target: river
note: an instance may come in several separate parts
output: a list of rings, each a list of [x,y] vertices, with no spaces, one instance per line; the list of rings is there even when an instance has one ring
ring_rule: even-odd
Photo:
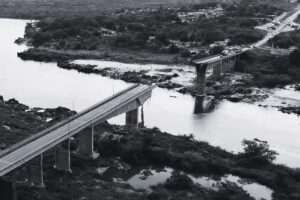
[[[152,99],[144,105],[146,127],[158,127],[162,130],[174,134],[188,134],[193,133],[197,139],[206,141],[213,145],[218,146],[229,151],[238,152],[242,150],[241,142],[244,138],[249,139],[257,138],[261,140],[265,140],[269,142],[271,147],[280,154],[275,162],[285,164],[291,167],[300,167],[300,118],[295,115],[284,114],[271,107],[265,108],[257,105],[244,103],[233,103],[226,101],[221,102],[213,112],[204,114],[194,114],[194,109],[195,99],[189,95],[183,95],[173,91],[169,91],[164,89],[156,88],[153,92]],[[62,106],[79,111],[131,85],[122,81],[111,79],[97,75],[85,74],[72,70],[66,70],[58,68],[55,63],[44,63],[29,61],[22,61],[17,57],[17,53],[28,48],[24,45],[18,45],[14,44],[14,40],[24,34],[26,20],[0,19],[0,25],[2,28],[0,34],[1,45],[0,52],[0,94],[6,99],[15,98],[21,102],[32,107],[43,107],[48,108]],[[271,96],[267,101],[262,103],[268,104],[279,103],[286,100],[295,104],[300,104],[300,93],[287,89],[278,89],[270,91]],[[110,120],[111,123],[124,124],[124,115]],[[110,65],[120,66],[121,64],[117,62],[109,62]],[[143,65],[132,65],[139,68],[143,68]],[[101,61],[105,67],[108,63],[105,61]]]

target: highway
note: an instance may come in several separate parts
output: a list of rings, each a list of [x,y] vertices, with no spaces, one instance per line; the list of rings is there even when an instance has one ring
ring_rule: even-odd
[[[270,40],[270,39],[283,32],[286,26],[292,22],[297,18],[300,13],[300,6],[298,6],[293,13],[289,16],[282,22],[281,23],[276,29],[268,33],[264,38],[253,45],[253,47],[260,47]]]
[[[269,41],[270,39],[283,32],[286,27],[298,17],[299,14],[300,16],[300,4],[295,10],[295,11],[290,14],[276,29],[267,33],[265,37],[261,40],[251,45],[248,48],[244,48],[239,52],[229,55],[226,56],[218,55],[213,56],[198,60],[195,60],[194,63],[199,64],[205,64],[203,63],[210,64],[216,62],[218,62],[223,59],[227,57],[234,56],[236,55],[254,48],[258,48],[260,47]]]
[[[154,86],[136,85],[129,89],[125,90],[117,95],[109,99],[103,101],[97,104],[78,114],[64,123],[59,126],[55,126],[46,134],[33,140],[19,146],[17,145],[12,149],[4,154],[0,155],[0,177],[6,174],[19,166],[20,166],[44,152],[54,147],[65,140],[71,137],[85,128],[92,124],[101,122],[105,120],[114,112],[115,112],[123,106],[123,107],[137,100],[141,96],[151,92]]]

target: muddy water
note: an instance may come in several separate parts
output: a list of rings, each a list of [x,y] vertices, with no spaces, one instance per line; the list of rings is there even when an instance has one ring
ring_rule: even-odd
[[[233,103],[225,101],[220,103],[214,111],[204,114],[194,114],[195,99],[188,95],[182,95],[175,92],[157,88],[153,92],[153,98],[144,106],[146,125],[150,127],[158,126],[161,130],[176,134],[188,134],[193,133],[197,139],[203,140],[231,151],[237,152],[242,150],[241,142],[244,138],[249,139],[257,138],[268,141],[272,147],[280,153],[278,157],[277,162],[286,164],[292,167],[300,167],[300,118],[295,115],[289,115],[278,112],[276,108],[269,107],[265,108],[254,105],[243,103]],[[79,111],[131,85],[120,80],[114,80],[96,75],[86,75],[73,70],[70,71],[58,68],[55,63],[44,63],[20,60],[16,54],[28,47],[14,44],[14,40],[23,35],[26,21],[22,20],[0,19],[0,25],[2,28],[0,34],[1,45],[0,50],[0,95],[3,95],[5,99],[12,98],[18,99],[19,101],[32,107],[51,107],[64,106]],[[284,90],[282,91],[273,91],[275,100],[270,98],[268,104],[275,101],[280,102],[283,100],[276,97],[292,98],[294,102],[300,100],[298,92]],[[110,121],[119,124],[124,123],[124,116],[120,116]],[[115,62],[110,62],[109,66],[119,66],[123,64]],[[134,68],[142,68],[143,66],[133,64]],[[103,66],[107,66],[107,62],[103,61]],[[152,65],[152,69],[157,67]],[[159,69],[164,66],[158,66]],[[193,75],[187,75],[188,78]]]

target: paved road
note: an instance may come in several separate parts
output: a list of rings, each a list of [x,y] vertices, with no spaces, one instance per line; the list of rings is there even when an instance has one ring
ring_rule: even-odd
[[[297,18],[300,13],[300,5],[299,5],[292,14],[285,19],[276,29],[272,31],[267,33],[267,35],[261,40],[249,46],[251,47],[242,49],[242,52],[244,52],[254,48],[258,48],[260,47],[269,41],[270,39],[283,32],[286,27]],[[215,55],[217,56],[206,58],[208,59],[204,59],[193,61],[198,64],[211,63],[217,62],[221,59],[223,59],[224,58],[220,55]],[[230,55],[233,56],[237,54],[235,54]]]
[[[300,6],[298,6],[293,13],[282,22],[275,30],[268,33],[264,38],[253,45],[255,47],[260,47],[270,40],[270,39],[283,32],[286,27],[287,26],[297,18],[300,13]]]
[[[116,106],[127,104],[135,100],[140,96],[146,92],[151,92],[152,86],[137,85],[130,90],[125,92],[109,101],[101,105],[96,107],[88,112],[81,115],[75,119],[57,128],[45,135],[33,141],[32,141],[9,153],[0,158],[0,177],[11,171],[17,167],[25,163],[38,155],[50,149],[63,141],[77,133],[84,128],[96,121],[100,121],[106,117],[115,110],[116,110]]]

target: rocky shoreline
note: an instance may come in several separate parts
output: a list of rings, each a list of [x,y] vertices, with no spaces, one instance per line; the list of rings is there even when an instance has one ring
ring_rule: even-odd
[[[300,116],[300,106],[288,106],[286,107],[279,107],[278,109],[282,112],[288,114],[295,114],[299,116]]]
[[[103,199],[147,199],[181,198],[188,199],[214,199],[221,196],[232,199],[253,199],[246,192],[234,184],[224,183],[219,191],[206,189],[191,182],[188,177],[175,173],[163,184],[153,187],[151,191],[135,190],[124,181],[105,180],[99,172],[98,168],[115,168],[122,165],[125,173],[126,169],[138,166],[155,165],[168,166],[183,172],[211,175],[222,174],[232,174],[258,182],[267,186],[274,190],[273,200],[297,200],[300,196],[300,171],[273,164],[269,162],[255,165],[241,154],[237,155],[212,146],[207,143],[194,140],[192,136],[175,136],[162,132],[156,128],[147,128],[131,129],[127,127],[110,125],[107,122],[95,127],[95,149],[102,155],[98,160],[82,162],[80,158],[72,156],[72,174],[56,172],[53,168],[53,152],[45,153],[45,180],[46,188],[42,189],[28,187],[23,180],[25,171],[21,169],[16,176],[20,178],[18,188],[22,200],[53,199],[97,199],[100,193]],[[65,108],[47,109],[36,108],[32,109],[13,99],[5,101],[0,97],[0,128],[1,148],[4,149],[13,144],[75,113]],[[75,151],[77,143],[77,137],[71,142],[71,148]],[[64,186],[56,187],[63,182]]]
[[[97,65],[88,65],[76,64],[72,63],[69,61],[57,61],[57,66],[64,69],[73,69],[83,73],[91,74],[89,73],[97,74],[114,79],[119,79],[127,82],[134,83],[146,84],[149,85],[155,83],[159,86],[157,87],[172,89],[182,87],[181,85],[169,82],[172,78],[178,77],[179,75],[175,73],[171,75],[163,74],[158,74],[153,76],[147,75],[148,71],[144,70],[138,72],[134,71],[130,71],[122,72],[115,70],[111,68],[104,68],[102,69],[97,67]]]
[[[79,57],[76,55],[72,56],[63,54],[58,54],[51,52],[30,49],[24,52],[18,53],[19,57],[24,60],[33,60],[41,62],[57,62],[57,66],[64,69],[71,69],[76,70],[79,72],[90,74],[90,73],[97,74],[114,79],[119,79],[130,83],[151,84],[155,84],[161,88],[171,89],[183,94],[190,94],[194,96],[202,95],[202,90],[194,86],[185,86],[171,80],[180,76],[180,75],[176,73],[170,74],[166,73],[166,74],[161,73],[153,75],[148,75],[148,70],[122,72],[111,68],[100,68],[96,65],[85,65],[72,63],[71,60],[78,59],[91,59],[95,57]],[[230,72],[223,77],[217,80],[215,79],[208,79],[206,84],[207,90],[206,89],[207,95],[214,97],[216,99],[225,99],[234,102],[246,101],[247,102],[254,102],[268,97],[264,94],[259,94],[256,92],[253,94],[251,83],[252,76],[245,74],[239,74],[240,77],[234,82],[231,80],[236,78],[232,77]]]
[[[89,74],[96,74],[114,79],[122,80],[130,83],[149,84],[156,84],[158,87],[176,91],[182,94],[189,94],[195,97],[203,95],[201,89],[192,81],[191,85],[194,86],[183,85],[177,81],[172,81],[176,78],[180,79],[181,73],[171,72],[171,70],[166,73],[149,73],[149,70],[133,71],[123,71],[116,69],[107,67],[105,68],[98,67],[97,65],[83,64],[77,64],[72,62],[72,60],[81,59],[91,59],[95,58],[93,53],[83,57],[75,53],[71,54],[66,54],[62,52],[50,51],[47,49],[32,48],[24,52],[17,53],[19,57],[24,60],[33,60],[41,62],[57,62],[57,66],[64,69],[72,70],[76,70],[79,72]],[[227,73],[220,78],[216,79],[211,77],[206,80],[206,95],[209,96],[213,103],[222,100],[227,100],[233,102],[245,102],[249,103],[260,102],[268,98],[268,94],[255,87],[255,80],[252,73],[241,73],[234,71],[232,71]],[[284,113],[299,115],[299,108],[294,106],[283,106],[277,109]],[[294,89],[299,90],[299,85],[296,85]],[[103,56],[104,60],[107,60],[107,57]],[[142,62],[136,62],[139,63],[150,63],[149,62]],[[99,59],[99,56],[95,57]],[[174,64],[174,61],[170,63]]]
[[[103,50],[99,50],[95,51],[91,50],[61,50],[53,49],[42,47],[36,48],[29,48],[28,50],[18,53],[18,56],[24,60],[32,60],[42,62],[53,62],[61,60],[87,59],[98,59],[111,60],[126,63],[131,63],[133,62],[143,64],[151,63],[158,64],[175,64],[173,63],[182,64],[187,64],[188,62],[187,60],[166,54],[167,55],[155,54],[147,52],[141,52],[126,50],[104,48]],[[20,38],[16,40],[16,43],[26,43],[27,39]]]

